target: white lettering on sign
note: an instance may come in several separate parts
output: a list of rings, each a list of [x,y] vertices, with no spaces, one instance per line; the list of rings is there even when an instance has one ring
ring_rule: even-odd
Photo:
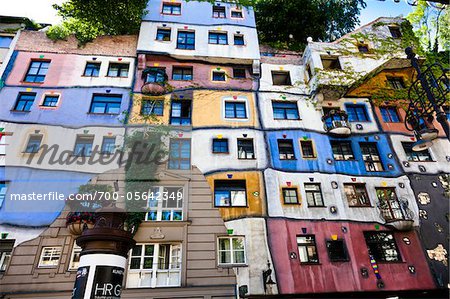
[[[121,286],[120,284],[114,285],[110,283],[105,283],[103,284],[96,284],[95,289],[95,295],[98,296],[98,295],[103,296],[120,296],[121,294]]]

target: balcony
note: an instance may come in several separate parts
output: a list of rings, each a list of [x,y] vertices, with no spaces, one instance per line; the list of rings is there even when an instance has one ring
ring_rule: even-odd
[[[332,110],[322,117],[322,121],[324,124],[324,129],[327,133],[338,136],[349,136],[351,133],[351,126],[348,120],[348,116],[346,112],[339,110]]]
[[[141,88],[141,92],[146,95],[157,96],[163,95],[163,94],[167,93],[167,89],[166,84],[168,79],[164,69],[156,68],[146,68],[143,72],[142,76],[145,82]]]
[[[379,203],[378,206],[380,213],[381,218],[385,221],[385,225],[393,228],[399,231],[408,231],[413,229],[414,219],[414,213],[408,208],[408,204],[407,200],[396,200],[386,202],[384,201]]]

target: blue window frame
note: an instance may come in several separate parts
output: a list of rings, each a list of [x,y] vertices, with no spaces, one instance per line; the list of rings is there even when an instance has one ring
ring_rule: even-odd
[[[234,45],[244,45],[244,36],[242,35],[234,35]]]
[[[27,153],[37,153],[41,144],[42,138],[44,136],[40,135],[30,135],[25,151]]]
[[[390,122],[394,123],[396,122],[400,122],[400,120],[397,109],[396,107],[380,107],[380,111],[384,122]]]
[[[142,102],[141,113],[143,115],[147,115],[145,116],[151,115],[163,116],[164,105],[164,101],[162,100],[145,100]]]
[[[229,153],[228,143],[228,139],[213,139],[213,153]]]
[[[194,32],[186,31],[178,31],[177,42],[177,49],[195,50],[195,34]]]
[[[180,15],[181,13],[181,4],[179,3],[163,3],[162,12],[164,14],[176,15]]]
[[[296,102],[286,102],[272,101],[272,104],[274,119],[295,120],[300,120],[297,104]]]
[[[165,68],[153,68],[144,70],[144,75],[146,72],[146,83],[164,83],[167,79]]]
[[[168,168],[171,169],[189,170],[190,168],[191,147],[191,143],[190,139],[171,139],[170,144],[169,157]]]
[[[216,180],[214,183],[214,189],[215,207],[242,207],[247,206],[246,189],[246,180]]]
[[[36,83],[40,83],[44,81],[50,64],[50,61],[31,61],[31,63],[28,70],[26,75],[24,81],[29,82]]]
[[[56,107],[59,99],[59,96],[57,95],[45,95],[44,99],[41,106],[48,107]]]
[[[95,63],[89,62],[87,63],[86,64],[85,70],[84,72],[84,76],[89,77],[98,77],[99,75],[99,74],[101,63]]]
[[[184,80],[188,81],[193,79],[193,68],[191,67],[173,67],[172,75],[172,79],[175,80]]]
[[[224,45],[228,44],[227,33],[209,32],[209,44],[217,44]]]
[[[191,124],[191,100],[173,100],[171,106],[171,111],[170,124],[182,126]]]
[[[7,36],[0,36],[0,48],[9,48],[11,43],[13,39],[13,37]]]
[[[76,140],[74,148],[74,153],[72,153],[76,156],[89,156],[92,154],[92,150],[94,137],[89,135],[90,136],[82,135],[78,135],[76,139]]]
[[[104,154],[113,154],[115,150],[115,143],[116,139],[113,135],[113,137],[108,136],[104,136],[103,139],[101,150],[101,153]]]
[[[128,77],[129,69],[129,64],[127,63],[110,63],[107,76],[110,77],[124,77],[122,78]]]
[[[170,41],[171,35],[171,31],[170,27],[169,29],[158,28],[157,31],[156,40],[163,41]]]
[[[36,93],[19,93],[14,109],[16,111],[21,111],[26,112],[30,111],[33,103],[36,96]]]
[[[247,118],[245,102],[225,102],[225,118],[232,118],[243,119]]]
[[[212,74],[212,81],[226,81],[226,76],[225,72],[219,71],[213,71]]]
[[[363,104],[346,104],[346,109],[348,116],[348,120],[351,122],[368,122],[369,120],[367,113],[366,106]]]
[[[122,96],[120,95],[106,95],[94,94],[93,97],[90,109],[90,113],[109,114],[119,114],[121,105]]]

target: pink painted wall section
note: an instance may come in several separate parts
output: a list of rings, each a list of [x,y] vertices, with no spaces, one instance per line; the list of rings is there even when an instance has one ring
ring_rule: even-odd
[[[324,221],[322,222],[300,221],[280,219],[268,219],[269,246],[271,251],[280,294],[340,292],[365,291],[381,291],[377,287],[376,278],[370,263],[368,251],[363,233],[365,231],[375,231],[374,224]],[[415,231],[408,232],[395,232],[394,236],[403,262],[393,263],[378,263],[380,273],[385,285],[384,290],[398,290],[433,289],[435,286],[419,241]],[[301,264],[299,258],[290,259],[289,253],[294,252],[298,255],[298,251],[296,239],[297,235],[302,235],[302,228],[307,228],[307,234],[315,235],[316,243],[320,264],[309,265]],[[339,239],[344,239],[347,247],[349,258],[349,262],[329,262],[325,241],[331,239],[331,235],[337,235]],[[368,268],[369,278],[363,278],[359,272],[362,267]],[[408,265],[414,265],[417,273],[411,274],[408,269]],[[406,245],[402,240],[405,236],[411,240],[411,245]],[[342,233],[342,225],[348,229],[347,233]],[[380,225],[380,230],[387,230]]]
[[[146,67],[165,68],[168,79],[168,84],[176,89],[195,88],[228,89],[242,89],[249,90],[254,89],[253,82],[250,72],[252,66],[250,65],[234,66],[238,68],[246,68],[246,79],[233,79],[233,66],[226,66],[207,64],[189,62],[185,62],[173,59],[169,57],[139,54],[138,58],[138,69],[134,91],[139,93],[146,79],[142,77],[142,72]],[[193,80],[187,81],[172,80],[173,67],[193,67]],[[226,71],[226,82],[216,82],[212,81],[212,71],[217,69],[218,67],[220,71]]]

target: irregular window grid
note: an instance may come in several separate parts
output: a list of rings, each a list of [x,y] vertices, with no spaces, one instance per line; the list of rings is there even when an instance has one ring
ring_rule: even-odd
[[[316,245],[314,236],[308,235],[310,236],[297,236],[297,242],[299,254],[300,262],[305,263],[319,263]]]
[[[101,151],[104,154],[113,154],[115,150],[115,137],[104,137],[103,140]]]
[[[379,203],[382,216],[387,221],[399,219],[405,219],[406,217],[404,213],[404,209],[398,199],[394,188],[376,188],[376,192]]]
[[[398,251],[396,243],[394,237],[392,233],[378,232],[365,232],[364,234],[367,246],[368,246],[369,252],[373,256],[376,261],[381,262],[394,262],[401,261],[400,253]]]
[[[162,41],[170,41],[171,29],[157,29],[157,34],[156,39]]]
[[[217,180],[219,181],[215,181],[214,192],[215,202],[215,206],[231,207],[240,206],[247,206],[246,191],[246,182],[243,180],[223,181]]]
[[[173,100],[171,106],[171,111],[170,124],[173,125],[177,125],[181,126],[190,125],[191,123],[191,101],[189,100],[181,100],[183,101]]]
[[[46,95],[42,104],[42,106],[49,107],[56,107],[59,99],[59,96],[47,95]]]
[[[293,188],[284,188],[282,189],[283,195],[284,203],[288,204],[292,203],[293,204],[297,204],[298,202],[298,200],[297,189]]]
[[[158,100],[154,101],[150,100],[145,100],[142,102],[141,113],[143,115],[147,115],[145,116],[151,115],[163,116],[164,105],[164,101],[162,100]]]
[[[9,249],[8,251],[4,251],[0,252],[0,272],[1,272],[5,271],[8,265],[11,258],[11,252]]]
[[[56,266],[58,265],[61,254],[61,247],[44,247],[42,250],[39,266],[43,267],[48,266]]]
[[[253,139],[238,139],[238,158],[241,159],[254,159],[255,157],[253,141]]]
[[[48,71],[48,70],[50,63],[49,61],[32,61],[28,70],[25,80],[27,82],[39,83],[43,82]]]
[[[148,221],[183,221],[183,202],[184,198],[183,187],[164,187],[160,186],[150,188],[149,192],[148,201],[148,207],[149,211],[147,212],[146,219]]]
[[[292,140],[278,140],[279,158],[281,160],[293,160],[295,159],[295,155],[294,151],[293,144]]]
[[[74,151],[74,155],[77,156],[89,156],[92,154],[92,150],[94,137],[86,136],[78,136],[76,140]]]
[[[29,93],[31,94],[25,93],[20,93],[17,100],[16,104],[14,108],[15,111],[21,111],[26,112],[30,111],[36,95],[35,93]]]
[[[366,189],[365,184],[344,184],[344,192],[346,196],[348,203],[350,207],[366,206],[370,206],[370,202]]]
[[[413,142],[402,142],[402,145],[406,155],[408,161],[415,161],[413,162],[422,161],[433,161],[430,153],[428,149],[427,149],[420,151],[414,151],[412,148],[414,144]]]
[[[305,183],[304,185],[306,196],[307,202],[309,207],[320,207],[324,206],[324,204],[322,196],[321,188],[320,184],[313,184]]]
[[[361,152],[365,163],[366,171],[371,172],[383,171],[384,169],[380,159],[376,143],[360,143]]]
[[[72,251],[72,254],[69,266],[69,270],[74,270],[78,269],[80,259],[80,255],[82,250],[82,248],[75,244]]]
[[[224,237],[219,239],[219,248],[218,252],[219,256],[219,264],[246,264],[245,257],[245,239],[242,237]]]

